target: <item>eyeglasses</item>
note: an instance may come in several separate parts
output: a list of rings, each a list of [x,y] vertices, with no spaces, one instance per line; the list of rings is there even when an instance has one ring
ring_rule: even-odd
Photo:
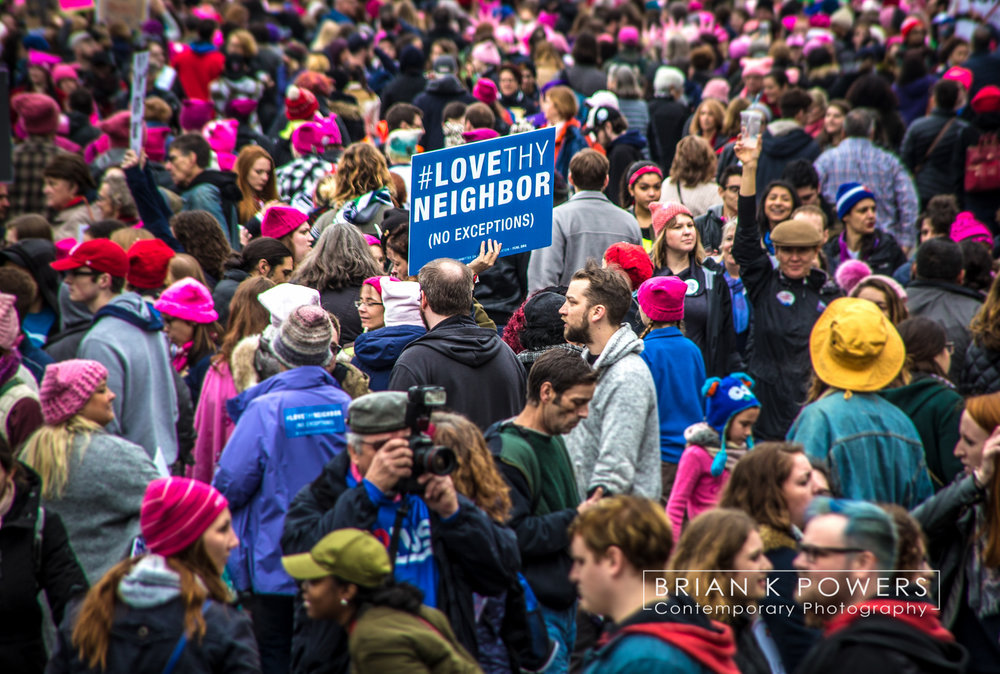
[[[728,192],[735,194],[739,193],[740,189],[740,185],[731,185],[724,188]]]
[[[847,554],[864,552],[864,549],[858,548],[829,547],[825,546],[818,546],[800,543],[797,547],[798,552],[805,555],[808,563],[815,563],[818,558],[824,558],[836,554]]]
[[[66,271],[66,276],[71,278],[84,277],[94,277],[99,274],[89,270],[83,270],[86,268],[77,268]]]
[[[362,305],[368,307],[379,306],[383,306],[383,303],[371,301],[372,300],[354,300],[354,306],[359,309]]]
[[[947,341],[945,345],[945,349],[949,355],[954,353],[955,346],[954,343],[949,341],[948,343]]]

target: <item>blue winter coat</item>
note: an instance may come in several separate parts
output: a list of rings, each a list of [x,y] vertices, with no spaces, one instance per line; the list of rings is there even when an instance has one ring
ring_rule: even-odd
[[[687,427],[704,419],[704,401],[700,392],[706,378],[705,367],[700,349],[676,327],[666,327],[649,332],[644,341],[644,349],[640,355],[650,369],[657,391],[660,431],[661,460],[672,463],[678,463],[685,446],[684,432]]]
[[[934,494],[921,439],[912,421],[898,408],[875,393],[852,393],[848,398],[842,390],[834,390],[828,395],[804,407],[788,432],[787,441],[803,444],[808,457],[823,461],[830,469],[831,488],[846,498],[898,504],[910,510]]]
[[[370,377],[369,387],[372,392],[389,390],[389,382],[393,366],[405,347],[412,341],[426,333],[426,329],[421,326],[409,325],[398,325],[385,327],[358,335],[354,343],[355,356],[352,363]]]
[[[222,454],[213,484],[228,499],[240,545],[230,556],[228,566],[235,588],[257,593],[295,595],[297,586],[282,568],[280,539],[288,506],[299,490],[320,475],[325,464],[346,447],[346,419],[350,397],[339,386],[334,378],[319,366],[306,366],[283,372],[269,378],[227,402],[227,410],[237,425]]]

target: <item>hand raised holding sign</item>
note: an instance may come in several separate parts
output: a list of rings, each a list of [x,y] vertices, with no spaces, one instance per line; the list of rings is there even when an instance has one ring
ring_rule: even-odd
[[[481,243],[479,255],[476,259],[468,263],[469,268],[477,275],[494,266],[499,256],[502,245],[500,242],[493,240],[486,240]]]

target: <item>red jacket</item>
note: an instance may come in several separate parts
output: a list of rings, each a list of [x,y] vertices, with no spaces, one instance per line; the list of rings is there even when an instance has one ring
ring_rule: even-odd
[[[225,56],[216,49],[209,51],[194,50],[189,46],[185,45],[182,50],[174,55],[171,61],[171,65],[177,72],[178,78],[186,96],[191,99],[211,100],[209,84],[220,76],[224,70]]]

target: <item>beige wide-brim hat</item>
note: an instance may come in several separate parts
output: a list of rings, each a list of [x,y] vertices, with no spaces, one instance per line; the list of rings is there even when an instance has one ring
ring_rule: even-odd
[[[899,373],[905,361],[905,346],[896,329],[875,304],[867,300],[856,298],[840,298],[830,304],[814,325],[810,338],[810,352],[812,363],[817,375],[824,383],[839,389],[857,392],[872,392],[881,390],[891,383]]]

